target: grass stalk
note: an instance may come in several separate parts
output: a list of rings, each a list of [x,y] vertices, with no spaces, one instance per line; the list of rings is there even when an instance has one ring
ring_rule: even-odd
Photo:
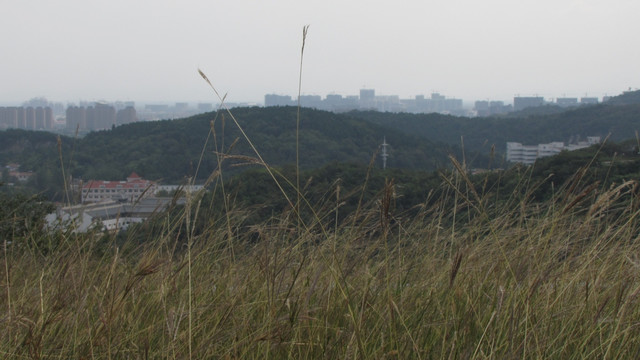
[[[306,41],[307,34],[309,25],[303,26],[302,35],[302,41],[300,59],[298,82],[298,97],[297,104],[296,127],[296,187],[297,191],[296,212],[300,215],[300,165],[299,142],[299,135],[301,116],[301,98],[302,80],[302,76],[304,57],[304,53]]]

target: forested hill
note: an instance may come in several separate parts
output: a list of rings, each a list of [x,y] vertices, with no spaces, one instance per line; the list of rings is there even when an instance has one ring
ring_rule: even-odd
[[[577,136],[611,136],[612,142],[632,138],[640,128],[640,104],[612,105],[608,103],[565,111],[560,114],[522,118],[465,118],[434,114],[401,114],[370,112],[339,114],[308,109],[301,109],[299,162],[303,169],[317,168],[331,162],[367,164],[374,158],[376,166],[381,167],[380,157],[376,155],[384,138],[391,144],[388,166],[394,168],[429,170],[448,166],[447,154],[453,153],[459,158],[462,144],[472,167],[486,167],[492,144],[498,154],[504,153],[507,140],[533,144],[555,141],[566,141]],[[0,165],[15,162],[22,165],[22,170],[36,171],[32,186],[52,197],[62,186],[61,159],[65,166],[65,174],[74,178],[116,180],[123,179],[133,171],[148,179],[176,182],[195,175],[201,182],[218,166],[216,152],[237,155],[223,163],[224,174],[228,175],[245,170],[247,166],[231,166],[254,161],[248,158],[240,159],[236,156],[256,157],[254,153],[227,112],[212,112],[184,119],[136,123],[117,127],[112,130],[92,133],[83,138],[60,137],[60,145],[55,134],[14,130],[0,132]],[[273,166],[292,165],[296,160],[296,124],[297,108],[293,107],[233,108],[233,114],[266,162]],[[493,164],[501,163],[499,155]],[[228,148],[237,140],[232,150]]]
[[[139,123],[118,127],[111,131],[92,133],[83,138],[75,154],[74,173],[86,178],[121,179],[133,170],[149,179],[163,179],[174,182],[195,174],[198,167],[198,179],[206,178],[217,166],[216,152],[251,157],[255,160],[233,158],[225,162],[225,172],[242,170],[231,164],[249,164],[255,161],[256,155],[227,112],[220,111],[177,120]],[[358,119],[323,111],[303,109],[301,113],[299,148],[300,165],[304,169],[315,168],[332,161],[361,163],[368,164],[376,153],[385,136],[392,149],[388,164],[392,167],[432,170],[447,163],[447,154],[451,151],[446,145],[436,146],[431,142]],[[296,123],[297,109],[293,107],[276,107],[262,108],[233,108],[232,113],[266,163],[273,167],[296,163]],[[376,156],[376,165],[380,166],[380,159]]]
[[[421,136],[428,140],[444,142],[450,144],[464,144],[465,149],[487,153],[493,144],[499,153],[505,153],[506,142],[512,141],[527,144],[535,144],[556,141],[567,142],[578,137],[601,136],[604,140],[610,133],[612,141],[619,141],[635,137],[635,132],[640,130],[640,104],[614,105],[606,103],[598,105],[582,107],[550,115],[536,115],[520,118],[504,118],[500,117],[474,118],[456,117],[437,114],[420,114],[365,112],[352,112],[350,115],[417,136]]]
[[[640,90],[633,91],[627,91],[620,95],[610,98],[607,102],[607,104],[614,105],[621,105],[640,104]]]
[[[217,165],[216,152],[255,157],[254,153],[228,114],[222,111],[203,114],[184,119],[134,123],[109,130],[91,133],[83,138],[76,139],[61,137],[61,153],[67,175],[71,174],[74,178],[116,180],[123,179],[133,171],[148,179],[176,182],[195,175],[199,165],[198,178],[203,180],[212,173]],[[436,145],[432,142],[348,116],[302,108],[300,127],[299,149],[300,164],[303,169],[316,168],[333,161],[368,164],[379,150],[384,138],[391,144],[388,167],[432,170],[448,164],[447,156],[455,147]],[[265,161],[273,167],[296,163],[296,127],[297,107],[278,107],[260,108],[234,108],[232,112]],[[57,147],[56,135],[43,133],[14,130],[0,133],[0,163],[16,162],[23,165],[24,170],[39,171],[46,166],[51,174],[47,179],[40,179],[43,184],[60,175],[60,154]],[[247,167],[230,166],[237,162],[252,163],[251,159],[237,157],[224,162],[226,173],[241,171]],[[376,166],[381,166],[380,156],[375,156]],[[232,150],[228,148],[237,140]],[[210,133],[212,123],[215,131]]]

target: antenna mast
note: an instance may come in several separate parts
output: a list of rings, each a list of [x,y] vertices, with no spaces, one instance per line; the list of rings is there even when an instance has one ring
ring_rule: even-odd
[[[382,150],[381,151],[381,155],[383,162],[383,169],[386,169],[387,158],[389,157],[388,148],[389,144],[387,143],[386,142],[386,135],[383,140],[383,144],[381,146]]]

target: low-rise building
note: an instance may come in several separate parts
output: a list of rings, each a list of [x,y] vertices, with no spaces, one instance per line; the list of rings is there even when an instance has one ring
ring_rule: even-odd
[[[564,150],[571,151],[588,147],[600,143],[600,137],[587,137],[587,141],[582,141],[566,145],[564,142],[553,142],[544,144],[530,145],[525,145],[515,142],[507,142],[507,149],[506,160],[513,163],[531,164],[535,163],[536,159],[555,155]]]
[[[26,171],[10,171],[9,174],[10,177],[14,177],[20,182],[27,182],[31,177],[35,175],[35,173],[34,172]]]
[[[122,202],[133,202],[137,201],[141,198],[150,196],[156,193],[157,184],[152,181],[143,179],[134,172],[124,181],[115,181],[91,180],[82,185],[82,203],[89,203],[101,202],[106,200],[110,200]]]
[[[197,192],[203,189],[205,185],[197,185],[158,185],[156,188],[155,195],[161,192],[165,192],[168,194],[176,193],[174,192],[179,191],[186,193],[192,193]]]
[[[174,200],[170,198],[165,198],[145,197],[139,201],[132,203],[122,203],[112,200],[106,200],[100,203],[91,203],[59,208],[53,213],[49,214],[46,218],[49,228],[63,227],[68,228],[75,232],[86,232],[97,227],[101,230],[113,231],[126,230],[130,225],[143,222],[154,214],[164,211]],[[176,202],[177,206],[185,203],[184,198],[179,198]]]

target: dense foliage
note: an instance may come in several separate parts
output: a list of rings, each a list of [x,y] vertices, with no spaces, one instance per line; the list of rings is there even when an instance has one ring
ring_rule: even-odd
[[[15,130],[0,133],[0,163],[17,162],[25,169],[39,172],[44,168],[60,168],[61,157],[68,175],[76,178],[91,179],[122,180],[133,171],[149,179],[179,182],[185,178],[196,177],[200,180],[206,179],[218,166],[219,156],[231,155],[223,164],[224,172],[238,173],[231,165],[241,162],[257,162],[255,153],[228,114],[222,111],[181,119],[129,124],[106,131],[94,132],[79,140],[62,136],[60,148],[55,135]],[[392,147],[389,166],[399,168],[434,169],[446,162],[446,157],[455,147],[439,145],[368,123],[362,120],[326,112],[304,109],[301,114],[299,141],[300,166],[305,169],[317,167],[333,161],[368,163],[373,159],[381,165],[376,155],[385,136]],[[243,108],[234,110],[234,116],[264,160],[274,166],[296,163],[296,125],[297,109],[292,107],[279,108]]]
[[[0,306],[3,310],[0,352],[5,358],[207,358],[384,359],[572,358],[637,359],[640,315],[638,265],[640,218],[637,180],[601,187],[583,175],[586,167],[576,173],[548,199],[534,202],[528,195],[536,188],[529,171],[510,192],[516,195],[506,202],[495,196],[497,189],[486,191],[457,166],[435,186],[443,191],[411,217],[393,205],[403,190],[391,181],[372,185],[375,196],[344,221],[328,226],[326,219],[336,218],[336,204],[344,197],[312,204],[316,216],[300,220],[290,208],[272,208],[272,215],[262,222],[246,223],[256,206],[244,207],[230,199],[221,216],[203,216],[198,206],[222,191],[222,178],[211,192],[192,196],[185,207],[164,215],[154,232],[140,242],[135,232],[126,235],[68,234],[61,236],[60,246],[45,254],[29,246],[8,245],[0,253]],[[328,200],[338,194],[334,184],[361,170],[340,165],[326,170]],[[365,173],[360,190],[370,181]]]
[[[0,241],[9,241],[18,240],[21,242],[26,240],[31,241],[39,241],[46,237],[45,224],[45,216],[54,210],[54,206],[41,196],[30,196],[19,193],[12,193],[0,192]]]
[[[450,166],[437,172],[406,169],[383,169],[367,163],[372,156],[363,150],[352,163],[335,162],[301,171],[298,190],[295,166],[270,168],[280,187],[262,165],[231,179],[214,172],[206,192],[188,195],[185,206],[174,206],[154,219],[119,234],[43,232],[42,216],[51,206],[37,197],[0,193],[3,247],[0,253],[0,306],[3,310],[0,354],[7,358],[294,358],[298,359],[389,358],[411,359],[478,358],[637,358],[640,316],[639,304],[640,202],[638,141],[632,141],[575,151],[539,160],[536,164],[472,174],[467,163],[450,158]],[[193,176],[197,161],[177,171],[170,162],[185,161],[205,149],[205,161],[217,165],[214,150],[225,153],[236,136],[228,120],[209,114],[189,120],[152,123],[157,129],[140,149],[124,141],[111,150],[115,155],[138,149],[141,157],[157,158],[154,166]],[[48,140],[41,156],[60,156],[74,169],[109,176],[77,153],[85,145],[108,151],[110,133],[97,133],[73,144],[72,139]],[[253,116],[261,110],[249,109],[236,112],[256,121],[262,130],[249,136],[268,150],[269,141],[284,144],[264,152],[265,160],[279,149],[288,149],[283,158],[292,159],[283,130]],[[335,122],[303,124],[305,141],[320,143],[318,132],[341,136]],[[12,154],[25,164],[36,156],[35,143],[1,147],[3,156]],[[376,134],[354,119],[354,133],[371,139],[351,145],[325,143],[325,148],[376,145]],[[130,159],[94,152],[113,168],[113,176],[126,176]],[[113,130],[122,138],[146,138],[146,123]],[[239,141],[227,162],[257,163],[246,156],[247,146]],[[215,133],[206,147],[201,143],[169,158],[185,142],[198,142],[210,130],[213,116]],[[189,134],[190,120],[199,124],[200,137]],[[175,130],[176,144],[164,138],[167,127]],[[207,176],[214,165],[200,167]],[[280,121],[291,123],[291,114]]]
[[[520,142],[526,144],[548,143],[554,141],[567,141],[583,139],[588,136],[599,136],[603,139],[608,138],[612,141],[619,141],[631,138],[640,130],[640,104],[623,105],[619,106],[602,104],[595,106],[587,106],[549,115],[534,115],[518,118],[493,117],[483,118],[469,118],[449,116],[437,114],[396,114],[372,112],[355,112],[350,115],[384,126],[393,128],[415,136],[420,136],[426,139],[440,141],[450,144],[463,144],[465,149],[471,152],[488,153],[494,146],[495,152],[503,154],[506,152],[506,142]],[[477,167],[484,167],[482,163]]]
[[[384,137],[390,145],[389,168],[408,170],[429,171],[450,167],[447,156],[451,154],[465,162],[468,168],[493,168],[506,167],[503,156],[506,141],[517,141],[529,144],[554,141],[565,141],[591,135],[610,136],[609,141],[631,138],[640,127],[640,105],[606,105],[584,107],[548,115],[533,115],[521,118],[464,118],[435,114],[399,114],[372,112],[358,112],[338,114],[302,108],[299,126],[299,159],[301,169],[308,170],[321,167],[333,162],[367,165],[373,160],[374,168],[381,168],[380,145]],[[0,132],[0,164],[19,163],[22,170],[34,171],[36,175],[24,187],[58,201],[63,200],[64,190],[63,164],[66,178],[121,180],[134,171],[146,178],[171,183],[182,183],[190,177],[201,183],[219,168],[225,177],[241,173],[247,165],[260,165],[260,161],[229,113],[219,111],[182,119],[129,124],[105,131],[91,133],[83,138],[57,137],[49,133],[14,130]],[[234,108],[233,115],[263,159],[270,166],[282,167],[296,163],[296,143],[297,109],[292,107]]]

